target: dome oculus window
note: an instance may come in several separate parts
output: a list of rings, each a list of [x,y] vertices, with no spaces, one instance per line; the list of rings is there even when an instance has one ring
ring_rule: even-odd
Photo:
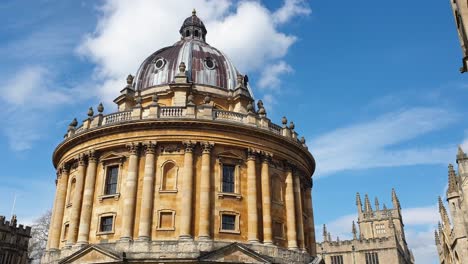
[[[206,67],[211,70],[215,68],[215,63],[213,59],[208,57],[209,58],[206,58],[204,62]]]
[[[162,58],[157,58],[154,62],[156,69],[160,69],[164,67],[166,63],[166,61]]]

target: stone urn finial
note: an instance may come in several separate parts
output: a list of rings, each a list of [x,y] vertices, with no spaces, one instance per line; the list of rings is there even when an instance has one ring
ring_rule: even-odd
[[[258,110],[258,114],[262,115],[266,115],[266,111],[263,104],[262,100],[259,100],[257,104]]]
[[[98,105],[97,109],[100,115],[101,114],[102,114],[104,110],[104,106],[103,106],[102,102]]]
[[[70,124],[70,126],[75,127],[79,124],[78,123],[76,118],[74,118]]]
[[[186,66],[184,62],[181,62],[179,65],[179,74],[184,75],[185,75],[186,70]]]
[[[206,95],[204,99],[204,104],[209,104],[211,101],[211,97],[208,95]]]
[[[291,121],[289,125],[289,127],[292,131],[293,129],[294,131],[295,125],[293,121]]]
[[[128,86],[132,86],[134,80],[134,76],[133,76],[130,74],[128,75],[126,81],[127,79],[127,84]]]
[[[246,108],[247,108],[248,113],[253,113],[254,111],[253,107],[252,102],[249,102]]]
[[[284,128],[286,127],[288,119],[287,121],[287,118],[284,116],[283,115],[281,122],[282,120],[282,124]]]
[[[187,97],[187,104],[190,105],[194,105],[194,96],[191,92]]]
[[[89,107],[88,112],[87,113],[88,117],[92,117],[94,115],[94,111],[92,107]]]
[[[237,86],[239,87],[243,87],[244,85],[244,76],[240,75],[242,74],[237,74]]]
[[[300,139],[300,143],[304,145],[306,142],[305,138],[302,136]]]
[[[157,103],[159,99],[159,97],[155,92],[152,96],[152,102],[157,104]]]

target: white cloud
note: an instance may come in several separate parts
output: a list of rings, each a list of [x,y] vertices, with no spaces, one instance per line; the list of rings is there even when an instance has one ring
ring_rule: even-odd
[[[297,15],[308,15],[312,12],[305,1],[297,0],[285,0],[285,4],[273,14],[274,21],[277,23],[283,23],[287,22],[292,18]]]
[[[258,83],[259,88],[273,90],[277,90],[281,82],[280,77],[281,75],[285,74],[290,73],[293,71],[292,67],[285,62],[283,61],[279,61],[278,63],[274,65],[269,67],[263,71],[262,71],[259,82]]]
[[[456,150],[455,146],[432,146],[404,147],[406,142],[429,133],[446,127],[458,119],[458,115],[445,109],[437,108],[412,108],[404,110],[388,113],[373,120],[337,129],[314,139],[309,146],[317,159],[317,176],[321,177],[338,171],[379,167],[397,166],[421,164],[444,164],[451,160]]]
[[[430,225],[434,225],[434,226],[438,223],[439,219],[438,207],[435,204],[434,206],[422,207],[408,208],[404,208],[402,209],[402,213],[404,217],[404,224],[407,225],[423,225],[425,224]]]
[[[208,31],[207,42],[226,53],[243,73],[261,72],[270,65],[274,65],[283,59],[291,45],[296,41],[296,37],[282,32],[278,28],[278,23],[285,23],[298,15],[308,15],[310,11],[304,1],[285,1],[284,5],[273,13],[257,1],[241,1],[234,5],[234,1],[222,0],[187,0],[159,1],[139,0],[135,1],[117,0],[113,1],[107,0],[101,9],[101,13],[95,32],[87,36],[79,48],[79,53],[91,59],[96,65],[96,81],[101,83],[98,91],[99,95],[107,100],[113,99],[125,83],[125,78],[128,73],[135,73],[140,63],[153,52],[162,47],[170,45],[177,41],[180,37],[178,31],[183,20],[190,15],[192,6],[197,8],[197,14],[205,23]]]

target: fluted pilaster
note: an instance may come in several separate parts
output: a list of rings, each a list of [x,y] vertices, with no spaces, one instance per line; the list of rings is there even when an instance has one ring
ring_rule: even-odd
[[[88,164],[86,174],[85,186],[83,194],[83,199],[81,211],[81,218],[79,227],[78,238],[78,244],[86,244],[88,243],[93,203],[93,199],[95,187],[96,172],[97,166],[97,159],[94,151],[90,151],[88,155]]]
[[[123,212],[122,219],[122,224],[121,241],[127,241],[132,240],[133,236],[134,221],[135,217],[136,195],[137,191],[138,171],[138,158],[139,144],[133,143],[127,146],[130,154],[126,181],[125,185],[124,200]]]
[[[270,182],[269,163],[271,156],[268,154],[264,154],[262,161],[261,173],[262,197],[262,203],[263,225],[263,244],[273,244],[272,235],[272,228],[271,205],[271,195]]]
[[[150,239],[151,235],[152,212],[153,208],[154,176],[155,178],[155,151],[156,145],[151,142],[144,144],[145,152],[145,166],[143,182],[143,193],[142,197],[140,215],[139,232],[138,239],[145,241]]]
[[[49,237],[47,248],[50,249],[59,249],[60,237],[62,228],[62,224],[66,202],[66,197],[67,189],[69,174],[69,166],[64,164],[59,168],[58,173],[58,177],[55,200],[54,204],[54,208],[52,216],[52,222],[50,226]]]
[[[285,198],[286,209],[287,225],[287,230],[288,248],[294,250],[298,250],[297,241],[297,236],[295,208],[294,190],[293,183],[293,174],[292,169],[288,164],[287,168],[285,185],[286,183]]]
[[[193,150],[195,146],[195,142],[187,141],[183,143],[185,147],[184,160],[183,182],[182,189],[182,198],[181,202],[182,206],[180,223],[180,231],[179,236],[183,239],[188,239],[192,238],[191,232],[192,216],[192,207],[193,185]]]
[[[71,246],[71,245],[76,243],[79,225],[83,191],[85,176],[86,167],[85,158],[84,154],[80,154],[78,157],[78,166],[77,170],[75,187],[74,194],[72,201],[72,205],[71,209],[69,230],[67,242],[67,246]]]
[[[248,217],[248,242],[253,243],[259,243],[258,232],[258,219],[257,196],[256,173],[256,153],[251,149],[248,150],[247,169],[247,195]]]
[[[202,158],[201,171],[200,194],[200,201],[199,210],[200,214],[199,225],[199,239],[206,239],[210,238],[210,200],[211,178],[211,173],[210,169],[211,159],[211,151],[213,147],[213,143],[207,142],[202,142]]]

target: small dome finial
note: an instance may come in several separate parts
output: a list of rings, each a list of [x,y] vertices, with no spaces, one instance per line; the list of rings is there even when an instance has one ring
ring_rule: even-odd
[[[192,15],[195,16],[196,16],[196,11],[195,7],[192,11]]]

